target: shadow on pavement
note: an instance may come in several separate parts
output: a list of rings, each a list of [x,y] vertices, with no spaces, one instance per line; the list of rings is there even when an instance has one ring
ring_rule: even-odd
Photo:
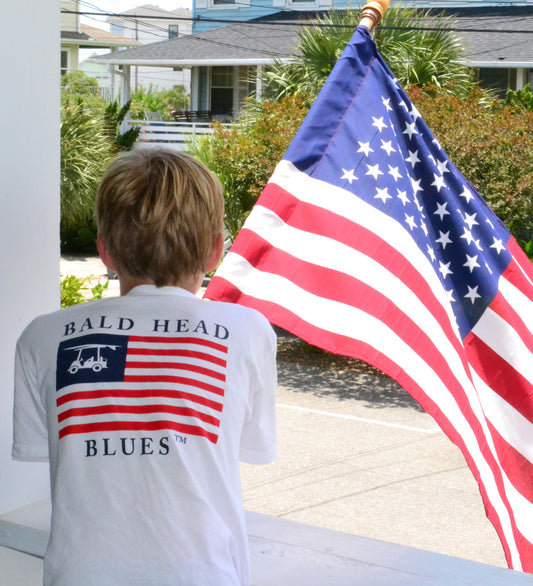
[[[278,362],[278,384],[288,389],[300,392],[307,392],[322,397],[333,397],[339,400],[354,400],[363,401],[368,408],[375,408],[396,407],[413,409],[421,412],[425,412],[408,393],[393,380],[385,376],[331,369],[326,369],[310,365],[282,362]]]

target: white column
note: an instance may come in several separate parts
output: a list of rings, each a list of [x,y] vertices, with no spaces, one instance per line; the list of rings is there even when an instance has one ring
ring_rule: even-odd
[[[518,90],[519,90],[523,88],[528,82],[528,72],[529,70],[525,68],[519,68],[518,70],[517,68],[516,81],[516,88],[512,88]]]
[[[257,67],[256,80],[256,99],[261,102],[263,95],[263,80],[262,76],[264,71],[264,65],[258,65]]]
[[[123,74],[121,77],[121,105],[126,104],[130,100],[131,96],[131,67],[128,65],[123,65]],[[129,110],[121,124],[121,133],[125,133],[130,127],[130,123],[131,117]]]
[[[15,462],[11,458],[13,378],[13,367],[15,343],[25,325],[39,314],[59,308],[59,174],[60,92],[59,88],[60,56],[59,32],[60,4],[57,0],[8,0],[2,3],[4,28],[0,40],[0,52],[10,57],[4,60],[3,69],[6,91],[0,92],[3,138],[0,144],[0,272],[2,276],[0,320],[1,327],[0,350],[0,514],[48,496],[48,464]]]

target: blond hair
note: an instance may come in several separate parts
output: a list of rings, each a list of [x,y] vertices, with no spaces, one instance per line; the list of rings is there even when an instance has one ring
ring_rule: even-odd
[[[220,182],[204,165],[190,156],[176,151],[160,149],[147,149],[130,152],[121,156],[107,168],[99,187],[96,202],[96,216],[99,236],[103,241],[119,275],[149,280],[159,287],[176,283],[182,278],[204,272],[216,240],[223,230],[224,201]]]

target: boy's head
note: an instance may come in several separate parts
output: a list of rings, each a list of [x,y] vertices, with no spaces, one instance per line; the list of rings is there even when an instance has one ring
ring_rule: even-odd
[[[221,185],[216,177],[203,165],[192,157],[176,151],[157,149],[146,149],[127,153],[120,157],[108,167],[99,187],[96,203],[96,215],[99,237],[103,242],[118,274],[139,280],[149,280],[157,286],[174,285],[183,279],[205,272],[213,247],[223,231],[224,202]]]

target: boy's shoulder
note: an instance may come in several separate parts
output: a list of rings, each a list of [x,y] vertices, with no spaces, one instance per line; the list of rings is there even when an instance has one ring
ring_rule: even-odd
[[[59,309],[46,313],[41,314],[33,318],[24,329],[20,337],[21,341],[28,337],[32,338],[36,335],[43,335],[57,324],[65,323],[79,315],[86,313],[88,308],[102,304],[104,300],[95,300]],[[106,303],[112,300],[110,298],[105,300]]]
[[[252,327],[258,328],[258,327],[273,332],[273,328],[265,316],[257,310],[249,307],[229,302],[207,300],[209,301],[203,301],[211,308],[213,312],[220,316],[221,318],[226,317],[229,319],[236,320],[243,325],[248,324]]]

